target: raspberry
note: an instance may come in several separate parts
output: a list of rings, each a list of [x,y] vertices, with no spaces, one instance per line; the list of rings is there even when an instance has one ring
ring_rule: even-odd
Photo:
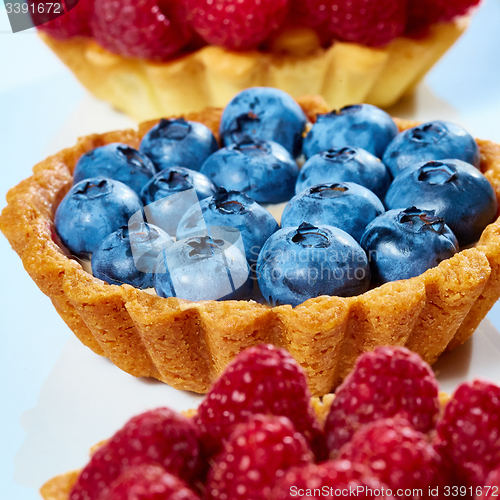
[[[329,449],[332,454],[339,450],[341,446],[350,440],[355,431],[365,424],[384,418],[392,417],[399,414],[408,420],[415,429],[425,433],[434,428],[440,408],[438,396],[438,384],[430,367],[416,354],[403,347],[379,347],[375,351],[365,353],[359,357],[353,370],[338,389],[325,424],[326,441]]]
[[[323,0],[290,0],[289,17],[290,22],[295,25],[304,26],[315,30],[320,38],[322,43],[327,44],[332,40],[333,36],[327,29],[328,22],[330,18],[330,2]]]
[[[248,420],[253,414],[260,413],[288,417],[294,425],[296,430],[303,434],[318,459],[326,457],[324,438],[310,401],[311,396],[303,370],[287,351],[267,344],[245,350],[234,359],[215,383],[198,409],[195,422],[199,429],[205,453],[211,455],[221,448],[222,439],[230,434],[234,425]]]
[[[184,482],[175,476],[166,472],[162,467],[151,465],[140,465],[142,466],[131,467],[122,473],[117,480],[113,482],[108,493],[100,497],[100,500],[199,500],[199,498],[193,491],[188,488]]]
[[[500,466],[498,466],[494,469],[493,469],[487,477],[484,487],[476,489],[476,499],[487,500],[497,500],[500,493]]]
[[[342,0],[293,0],[292,9],[296,11],[305,25],[317,30],[322,39],[336,39],[371,46],[381,46],[385,45],[404,32],[406,24],[406,0],[352,0],[348,1]]]
[[[232,500],[240,499],[265,500],[269,498],[269,494],[277,479],[283,476],[290,467],[313,462],[313,455],[302,434],[296,432],[289,418],[261,415],[255,415],[247,422],[236,426],[231,436],[224,444],[223,450],[218,456],[209,473],[206,490],[206,500],[223,499]]]
[[[199,471],[199,448],[196,429],[190,420],[166,408],[160,408],[144,413],[133,418],[93,455],[88,465],[84,468],[71,492],[69,500],[96,500],[126,468],[132,465],[151,464],[161,465],[166,471],[175,475],[188,482],[192,480]]]
[[[270,496],[271,500],[290,500],[294,498],[311,499],[316,497],[318,492],[321,492],[321,496],[335,498],[350,498],[348,497],[393,500],[392,495],[387,493],[388,487],[376,478],[362,465],[352,463],[346,460],[333,460],[317,465],[313,464],[290,469],[282,479],[278,481]],[[339,490],[350,491],[354,493],[338,494]]]
[[[377,0],[376,2],[368,0],[355,0],[348,2],[341,0],[333,0],[330,5],[331,15],[327,29],[333,34],[336,39],[371,46],[381,46],[385,45],[403,33],[406,25],[406,2],[402,0]]]
[[[374,475],[391,488],[394,493],[399,489],[412,491],[412,495],[404,495],[416,499],[421,498],[427,495],[429,486],[435,486],[442,468],[440,457],[428,441],[425,435],[413,429],[405,419],[397,417],[393,419],[382,419],[365,426],[358,431],[351,440],[342,447],[339,453],[339,458],[351,461],[353,463],[365,465]]]
[[[444,22],[449,21],[458,16],[465,15],[474,7],[480,3],[480,0],[408,0],[408,15],[407,32],[413,34],[418,34],[423,32],[432,24],[442,21]]]
[[[468,487],[483,486],[490,471],[500,464],[500,388],[488,382],[478,380],[462,384],[458,387],[452,398],[445,408],[445,412],[437,427],[438,438],[437,443],[443,454],[451,460],[457,482]]]
[[[186,14],[183,2],[172,2],[168,0],[98,0],[95,5],[95,12],[92,24],[95,38],[99,44],[108,50],[124,56],[163,61],[173,56],[189,43],[191,35],[186,19]]]
[[[51,20],[46,8],[47,2],[40,0],[29,0],[30,11],[34,23],[40,31],[44,32],[57,39],[63,40],[78,36],[92,37],[92,32],[90,22],[94,6],[94,0],[79,0],[75,7],[69,10],[70,5],[75,2],[66,0],[66,13],[52,20]],[[44,7],[44,13],[38,13],[38,7],[41,3]]]
[[[288,0],[224,0],[187,0],[190,22],[195,31],[208,43],[222,46],[228,49],[241,50],[253,48],[262,42],[274,31],[278,29],[284,20],[288,9]]]

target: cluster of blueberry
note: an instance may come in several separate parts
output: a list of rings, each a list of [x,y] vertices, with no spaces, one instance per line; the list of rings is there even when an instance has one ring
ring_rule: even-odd
[[[370,285],[416,276],[455,254],[462,247],[477,241],[482,231],[496,217],[497,203],[493,188],[479,170],[480,156],[476,141],[460,127],[443,121],[426,123],[398,134],[398,127],[387,113],[371,105],[351,106],[320,116],[305,136],[307,118],[295,101],[281,90],[254,87],[238,94],[224,110],[220,124],[221,150],[210,130],[202,124],[178,119],[162,120],[144,136],[138,152],[125,144],[110,144],[84,154],[75,167],[74,185],[57,209],[55,223],[62,241],[75,256],[92,257],[92,274],[112,284],[128,283],[139,288],[154,287],[159,296],[193,300],[250,298],[255,280],[263,297],[269,304],[296,304],[320,295],[351,296],[365,292]],[[261,204],[275,204],[287,201],[279,227],[273,216]],[[300,171],[296,159],[302,156],[307,160]]]

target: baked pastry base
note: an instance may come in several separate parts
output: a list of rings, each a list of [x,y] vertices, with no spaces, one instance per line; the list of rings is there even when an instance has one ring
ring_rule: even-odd
[[[159,63],[123,57],[110,53],[89,39],[81,38],[59,41],[41,33],[43,39],[89,91],[140,122],[146,120],[201,110],[209,106],[223,107],[241,90],[254,86],[270,86],[280,88],[295,98],[305,95],[322,95],[331,109],[364,102],[385,108],[397,102],[403,95],[412,91],[416,85],[465,30],[469,20],[466,16],[452,22],[433,25],[426,37],[418,39],[399,37],[384,48],[373,48],[351,43],[335,42],[329,49],[323,49],[316,34],[311,30],[300,28],[286,30],[275,39],[270,52],[249,51],[239,52],[230,51],[214,46],[208,46],[165,63]]]
[[[82,343],[126,372],[137,377],[154,377],[176,388],[202,393],[207,391],[212,383],[236,354],[248,347],[264,342],[287,348],[306,371],[313,395],[320,396],[328,393],[339,384],[351,369],[359,354],[382,345],[403,345],[417,352],[428,363],[433,364],[445,349],[452,349],[465,342],[500,296],[500,219],[487,227],[475,247],[464,250],[418,277],[386,284],[355,297],[345,298],[324,296],[308,300],[296,308],[286,305],[273,308],[250,301],[212,301],[192,303],[174,298],[161,298],[126,285],[120,287],[108,284],[88,274],[61,243],[54,228],[54,213],[59,203],[72,185],[72,172],[77,161],[86,151],[111,142],[123,142],[137,148],[141,138],[154,123],[141,124],[138,131],[128,130],[81,138],[75,147],[66,149],[35,166],[33,175],[8,192],[8,205],[0,215],[0,228],[22,260],[26,270]],[[481,168],[493,186],[500,201],[500,145],[487,141],[478,141],[481,152]],[[221,109],[209,109],[186,117],[204,123],[217,135]],[[329,109],[323,99],[310,97],[298,100],[311,120]],[[397,120],[401,130],[416,125],[412,122]]]

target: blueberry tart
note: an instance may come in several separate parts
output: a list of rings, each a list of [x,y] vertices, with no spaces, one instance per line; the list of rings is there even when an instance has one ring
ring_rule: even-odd
[[[141,177],[143,183],[134,190],[119,180],[95,177],[74,182],[74,169],[89,152],[116,143],[110,151],[141,151],[141,142],[159,123],[147,121],[137,129],[83,137],[74,147],[66,149],[35,166],[33,175],[8,192],[8,204],[0,216],[0,228],[23,261],[24,267],[82,343],[134,377],[155,377],[177,388],[203,393],[239,352],[264,341],[287,349],[305,369],[313,395],[327,394],[349,374],[359,354],[383,345],[404,346],[420,354],[427,363],[434,363],[442,352],[465,342],[500,296],[500,222],[495,220],[500,192],[500,146],[488,141],[476,140],[478,164],[468,166],[464,182],[479,176],[487,179],[492,195],[480,236],[474,244],[460,247],[446,222],[447,213],[434,206],[394,206],[396,196],[385,185],[378,197],[349,178],[330,180],[295,195],[284,213],[291,226],[280,228],[272,210],[285,204],[262,206],[247,193],[267,178],[246,168],[243,193],[219,184],[227,173],[211,178],[207,163],[220,152],[207,156],[198,170],[174,165]],[[230,149],[224,138],[238,120],[224,120],[224,110],[212,109],[186,115],[180,126],[175,125],[169,139],[186,140],[186,129],[192,121],[203,125],[204,134],[194,139],[208,145],[208,155],[215,144]],[[260,139],[250,135],[266,123],[271,140],[281,140],[271,124],[282,108],[266,106],[266,115],[242,113],[254,122],[247,131],[243,151],[252,140],[252,154],[270,161],[268,167],[289,170],[290,160],[303,145],[277,147],[284,162],[268,159],[270,148],[258,146]],[[431,247],[437,250],[423,269],[396,263],[384,254],[389,229],[400,253],[404,253],[404,245],[418,244],[416,255]],[[422,183],[462,182],[458,161],[438,161],[416,172]],[[308,97],[293,106],[296,123],[315,131],[316,116],[329,113],[324,99]],[[82,239],[76,229],[65,233],[64,227],[74,222],[69,213],[84,213],[77,207],[92,206],[87,213],[112,236],[96,239],[93,233]],[[314,281],[323,275],[342,276],[346,288],[328,287]],[[333,205],[345,202],[369,214],[362,221]],[[391,141],[399,141],[400,133],[419,124],[396,119]],[[103,208],[110,204],[117,213],[108,226],[103,221]],[[337,116],[363,114],[366,108],[360,107],[332,113]],[[171,223],[178,220],[178,235],[161,227],[161,220]],[[315,200],[326,207],[320,218],[312,205]],[[316,264],[308,268],[301,259],[306,253]],[[388,278],[383,266],[403,271]],[[381,268],[373,265],[373,252],[379,252]],[[120,257],[124,267],[114,265],[111,252]],[[183,213],[179,213],[179,203],[169,203],[171,199],[183,200]],[[92,268],[81,265],[93,253]],[[168,193],[169,197],[153,197],[152,191]],[[166,214],[154,223],[149,218],[159,213]],[[140,156],[129,154],[133,166]],[[275,194],[281,202],[282,191],[275,189]],[[203,147],[189,146],[201,154]],[[99,201],[89,206],[89,196]],[[357,169],[347,168],[350,177]]]

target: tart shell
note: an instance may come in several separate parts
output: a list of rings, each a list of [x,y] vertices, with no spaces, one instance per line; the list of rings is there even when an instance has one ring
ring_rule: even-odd
[[[236,354],[248,347],[264,342],[287,348],[306,371],[312,394],[318,397],[331,392],[349,372],[359,354],[382,345],[399,345],[409,347],[432,365],[445,349],[453,349],[466,341],[500,296],[500,219],[487,227],[475,247],[464,250],[418,277],[386,284],[355,297],[345,298],[325,296],[311,299],[294,308],[288,306],[270,307],[249,301],[210,301],[194,303],[173,298],[161,298],[127,285],[120,286],[110,285],[88,274],[64,247],[57,236],[54,225],[55,209],[72,185],[72,172],[79,157],[91,149],[113,142],[123,142],[138,148],[141,138],[155,123],[140,124],[138,131],[128,130],[81,138],[75,146],[48,158],[34,167],[33,175],[7,193],[8,204],[0,216],[0,228],[22,260],[24,267],[44,294],[50,298],[56,310],[82,343],[126,372],[137,377],[154,377],[176,388],[202,393],[207,391],[212,383]],[[493,186],[500,203],[500,144],[478,140],[481,153],[481,168]],[[329,108],[321,97],[308,97],[297,100],[312,122],[317,114],[327,112]],[[185,117],[206,124],[217,136],[221,109],[209,109]],[[397,120],[400,130],[415,126],[415,122]]]
[[[462,17],[451,22],[432,25],[425,37],[419,38],[398,37],[384,48],[377,48],[337,41],[329,48],[322,48],[315,33],[305,28],[285,29],[273,42],[270,52],[254,51],[235,52],[214,46],[207,46],[164,63],[124,57],[109,52],[90,39],[78,38],[60,41],[41,33],[41,37],[90,92],[128,114],[139,122],[150,119],[202,110],[208,106],[223,107],[241,90],[254,86],[268,86],[280,88],[295,98],[308,94],[322,95],[332,110],[361,101],[385,108],[395,103],[404,95],[410,93],[424,76],[467,28],[469,17]]]

